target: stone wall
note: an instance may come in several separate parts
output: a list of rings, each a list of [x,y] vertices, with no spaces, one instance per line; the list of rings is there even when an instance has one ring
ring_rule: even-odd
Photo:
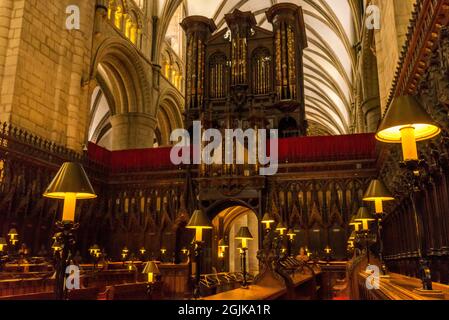
[[[390,90],[392,86],[402,47],[405,42],[407,30],[413,9],[413,6],[416,0],[372,0],[373,4],[379,6],[381,14],[381,29],[375,32],[375,39],[376,53],[378,65],[378,71],[380,98],[382,111],[385,110]]]
[[[77,0],[51,0],[47,1],[33,0],[1,1],[0,14],[2,28],[0,32],[1,45],[0,54],[0,61],[5,61],[1,74],[2,98],[0,104],[1,120],[6,121],[76,150],[81,150],[86,130],[88,98],[87,93],[81,85],[88,72],[92,39],[92,32],[94,13],[94,2]],[[66,7],[73,4],[78,5],[81,11],[81,30],[66,30]]]

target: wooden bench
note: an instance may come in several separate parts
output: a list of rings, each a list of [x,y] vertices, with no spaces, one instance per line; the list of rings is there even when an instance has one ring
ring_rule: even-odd
[[[75,290],[72,290],[68,291],[67,295],[67,299],[70,300],[82,301],[83,300],[97,300],[100,290],[98,287],[93,287],[91,288],[87,288]]]
[[[55,294],[52,292],[46,292],[42,293],[37,293],[18,295],[8,296],[4,296],[0,297],[0,300],[55,300]]]
[[[106,291],[102,294],[106,300],[149,300],[147,293],[147,283],[135,283],[131,284],[125,284],[110,286],[106,287]]]

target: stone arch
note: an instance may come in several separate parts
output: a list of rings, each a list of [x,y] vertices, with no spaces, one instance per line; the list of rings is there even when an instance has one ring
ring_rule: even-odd
[[[95,78],[100,74],[104,79],[107,76],[105,80],[116,81],[115,85],[119,92],[113,92],[115,99],[118,94],[121,98],[122,105],[116,103],[117,113],[136,112],[155,113],[154,110],[147,110],[151,103],[149,73],[149,68],[145,68],[140,56],[130,43],[124,40],[116,38],[106,39],[97,49],[92,65],[91,78]],[[105,70],[101,70],[103,65]],[[130,105],[130,103],[135,103],[135,105]]]
[[[138,148],[149,148],[153,146],[154,132],[156,125],[156,108],[151,102],[150,75],[151,69],[142,59],[133,45],[124,39],[116,38],[110,38],[101,43],[94,56],[92,65],[91,76],[101,88],[108,101],[110,107],[111,141],[111,150],[120,150]]]
[[[162,92],[159,98],[158,105],[157,119],[158,123],[158,128],[160,132],[161,136],[161,141],[162,145],[170,145],[170,135],[172,131],[176,129],[183,128],[183,118],[181,112],[183,109],[183,100],[177,91],[171,88],[168,88]]]

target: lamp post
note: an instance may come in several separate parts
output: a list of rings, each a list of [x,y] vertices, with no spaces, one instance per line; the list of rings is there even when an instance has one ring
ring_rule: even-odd
[[[296,235],[296,234],[291,227],[287,232],[288,240],[288,247],[287,245],[288,252],[288,256],[292,256],[292,248],[294,239]]]
[[[379,244],[379,256],[381,264],[381,269],[384,277],[387,275],[387,269],[383,259],[383,250],[382,227],[382,221],[384,217],[383,201],[393,201],[394,199],[389,192],[383,182],[377,179],[373,179],[365,193],[363,200],[369,202],[374,202],[377,221],[377,233]]]
[[[327,263],[330,264],[332,250],[328,244],[324,250],[326,254]]]
[[[147,252],[145,248],[146,247],[141,247],[141,249],[139,249],[139,251],[141,258],[142,262],[146,260],[146,252]]]
[[[423,237],[421,217],[416,210],[415,197],[416,187],[420,174],[419,169],[424,165],[424,161],[418,157],[417,146],[416,142],[428,140],[433,138],[440,134],[441,130],[426,112],[417,99],[411,96],[400,96],[394,100],[384,117],[376,135],[376,139],[382,142],[401,144],[402,148],[403,158],[402,166],[406,168],[413,178],[414,182],[410,184],[409,196],[412,206],[418,243],[418,255],[420,267],[422,284],[422,290],[427,291],[432,290],[431,272],[423,253]]]
[[[98,262],[98,260],[100,256],[100,251],[101,253],[100,247],[96,244],[89,248],[89,252],[92,258],[93,258],[94,264],[94,271],[96,270]]]
[[[15,247],[15,246],[18,241],[18,234],[16,229],[12,227],[8,233],[9,240],[13,247]]]
[[[359,221],[357,221],[355,220],[356,216],[353,216],[350,221],[349,225],[354,227],[354,231],[357,232],[359,231],[362,223]]]
[[[356,216],[355,219],[356,222],[361,222],[361,228],[356,235],[360,237],[362,241],[362,245],[364,245],[366,249],[367,255],[368,264],[370,263],[369,246],[370,242],[369,235],[369,223],[376,220],[369,214],[369,210],[365,207],[360,207]]]
[[[154,261],[150,261],[146,263],[144,268],[142,272],[143,274],[147,274],[147,294],[149,298],[151,298],[154,288],[155,277],[153,276],[160,274],[160,272],[158,268],[156,263]]]
[[[271,228],[271,224],[275,223],[275,220],[269,212],[266,212],[263,217],[261,222],[264,224],[267,231],[268,232],[269,232]]]
[[[239,231],[235,237],[236,240],[241,240],[242,245],[241,246],[242,265],[243,279],[242,288],[248,288],[247,280],[246,259],[248,249],[247,242],[248,241],[253,240],[253,237],[250,232],[248,227],[240,227]]]
[[[280,222],[276,227],[276,232],[277,230],[282,237],[287,230],[287,227],[282,223],[284,222]]]
[[[219,251],[218,256],[221,260],[222,258],[222,271],[224,271],[225,267],[225,256],[226,250],[229,246],[225,239],[220,239],[220,241],[218,243],[218,247]]]
[[[56,223],[56,227],[58,231],[56,240],[62,244],[62,250],[60,264],[57,270],[55,285],[55,292],[58,299],[63,299],[65,291],[65,271],[69,262],[68,260],[71,253],[71,248],[75,243],[75,232],[80,225],[75,224],[75,216],[76,200],[81,199],[93,199],[97,197],[87,176],[81,164],[70,162],[66,162],[62,166],[42,196],[49,198],[64,200],[64,204],[62,220]]]
[[[125,264],[127,256],[128,256],[129,250],[126,245],[122,250],[121,252],[122,262],[123,260],[123,265]]]
[[[195,210],[186,228],[195,230],[194,250],[195,262],[195,279],[194,298],[197,299],[200,297],[200,288],[201,266],[202,253],[203,237],[203,230],[208,229],[212,229],[212,226],[208,218],[205,213],[201,210]]]
[[[6,256],[5,254],[5,250],[7,246],[7,242],[5,238],[4,237],[0,237],[0,272],[3,271],[3,266],[5,259],[4,257]]]

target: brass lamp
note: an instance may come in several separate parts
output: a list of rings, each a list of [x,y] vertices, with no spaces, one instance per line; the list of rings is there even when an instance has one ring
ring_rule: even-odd
[[[375,202],[375,210],[376,214],[383,214],[383,201],[393,201],[394,197],[390,193],[382,181],[377,179],[371,181],[369,186],[364,195],[363,200],[369,202]]]
[[[253,240],[253,236],[252,236],[248,227],[244,226],[239,229],[239,231],[235,237],[236,240],[241,240],[242,242],[241,248],[242,262],[243,280],[242,287],[244,288],[248,288],[247,281],[246,260],[246,253],[248,249],[247,245],[247,241],[249,240]]]
[[[365,193],[363,200],[369,202],[375,202],[375,210],[377,217],[377,235],[379,243],[379,256],[381,264],[383,275],[386,276],[387,270],[386,266],[383,259],[383,246],[382,235],[381,228],[382,230],[383,207],[383,201],[393,201],[394,197],[390,193],[382,181],[377,179],[371,181],[369,186]]]
[[[160,272],[158,268],[156,263],[154,261],[150,261],[146,263],[144,268],[142,272],[143,274],[147,274],[148,278],[148,283],[150,283],[154,282],[154,275],[156,275],[160,274]]]
[[[62,220],[57,222],[58,234],[57,240],[62,244],[62,249],[61,258],[58,263],[60,264],[57,269],[55,288],[56,296],[62,300],[67,289],[64,285],[65,271],[66,267],[69,263],[70,248],[75,244],[75,232],[79,225],[74,223],[75,217],[76,199],[92,199],[97,197],[83,167],[80,163],[67,162],[63,164],[54,178],[43,194],[44,197],[55,199],[63,199],[64,201]]]
[[[241,240],[242,242],[242,247],[243,249],[247,248],[247,241],[252,240],[253,240],[253,237],[250,232],[248,227],[241,227],[239,230],[239,231],[235,237],[236,240]]]
[[[329,255],[332,251],[332,250],[329,246],[328,244],[324,250],[326,253],[327,254]]]
[[[270,229],[270,225],[276,222],[275,221],[275,220],[269,212],[266,212],[263,217],[261,222],[266,225],[266,229]]]
[[[11,228],[8,233],[8,236],[10,241],[13,246],[18,242],[18,237],[17,239],[18,235],[17,230],[15,228]]]
[[[64,205],[62,221],[68,221],[73,222],[75,218],[76,199],[93,199],[97,197],[87,176],[81,164],[70,162],[65,162],[62,166],[53,180],[48,187],[43,195],[44,197],[56,199],[64,199]]]
[[[371,215],[366,207],[360,207],[357,214],[355,218],[356,223],[357,221],[362,223],[362,230],[364,231],[368,231],[369,229],[369,222],[375,221],[374,217]]]
[[[7,243],[5,238],[4,237],[0,237],[0,252],[3,252],[5,247],[7,246]]]
[[[143,255],[146,253],[146,249],[143,247],[139,250],[142,256]]]
[[[407,169],[413,172],[414,179],[419,178],[419,165],[424,161],[418,158],[416,142],[430,139],[436,137],[441,131],[424,109],[422,105],[413,96],[402,96],[396,98],[388,110],[384,118],[376,135],[377,140],[388,143],[402,143],[403,157]],[[418,245],[418,252],[422,283],[424,291],[432,290],[432,285],[431,272],[426,260],[422,253],[423,245],[423,239],[422,222],[416,208],[414,196],[415,188],[412,186],[410,194],[415,222]]]
[[[292,240],[293,240],[296,235],[297,234],[293,231],[294,230],[290,228],[289,230],[288,228],[287,235],[291,241]]]
[[[358,232],[360,229],[360,225],[361,227],[362,222],[358,221],[356,221],[356,216],[353,216],[350,221],[349,225],[352,226],[354,226],[355,231]]]
[[[283,235],[287,229],[287,227],[283,224],[282,220],[281,222],[279,222],[276,228],[276,232],[277,231],[281,234],[279,235]]]
[[[203,229],[212,229],[212,226],[208,218],[205,213],[201,210],[195,210],[186,228],[191,229],[195,229],[196,233],[194,234],[196,234],[195,238],[197,242],[202,242],[202,233]]]
[[[224,258],[224,254],[227,247],[228,248],[229,246],[224,239],[220,239],[220,241],[218,243],[219,252],[219,256],[220,258]]]
[[[15,228],[11,228],[8,233],[8,236],[10,239],[11,240],[17,239],[16,238],[18,235],[17,230]]]
[[[441,130],[433,121],[418,101],[413,96],[400,96],[395,99],[386,114],[382,122],[376,135],[376,139],[382,142],[391,143],[402,143],[403,156],[404,162],[411,161],[418,161],[418,156],[416,142],[427,140],[433,138],[439,134]]]
[[[129,251],[129,250],[126,245],[122,250],[122,251],[121,255],[123,260],[125,260],[128,255]]]
[[[100,251],[100,247],[97,244],[93,245],[93,246],[89,248],[89,252],[93,257],[97,257],[97,255],[98,255]]]
[[[203,229],[213,229],[209,219],[205,213],[201,210],[195,210],[188,223],[186,228],[191,229],[195,229],[194,253],[195,261],[195,279],[194,298],[200,298],[200,288],[201,266],[202,242],[202,235]]]

